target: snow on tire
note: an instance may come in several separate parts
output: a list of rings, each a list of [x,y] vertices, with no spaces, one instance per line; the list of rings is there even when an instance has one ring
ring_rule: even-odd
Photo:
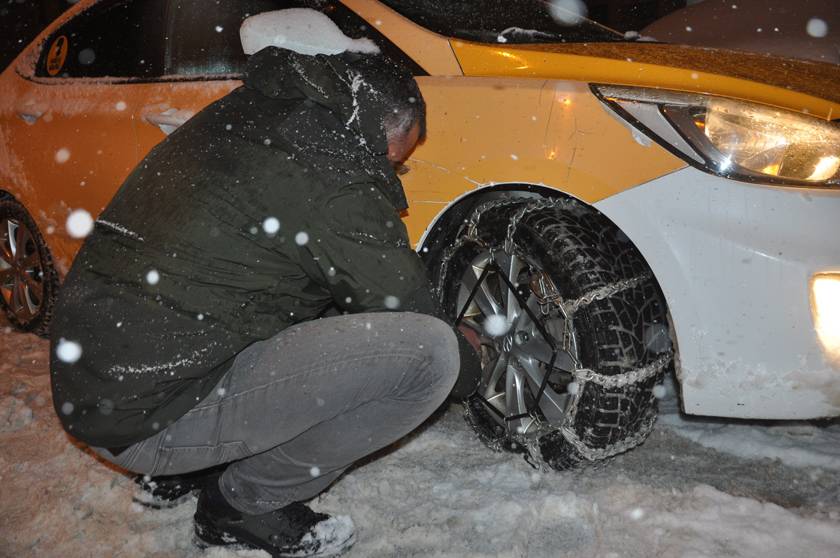
[[[506,448],[524,452],[528,458],[561,470],[605,459],[641,444],[652,429],[658,411],[653,391],[673,362],[673,348],[668,332],[666,303],[645,261],[627,237],[599,212],[574,200],[503,198],[476,205],[454,240],[431,270],[441,302],[453,318],[463,313],[463,323],[481,333],[489,311],[506,315],[510,331],[501,336],[482,336],[484,374],[477,395],[465,403],[467,418],[484,442],[494,449]]]

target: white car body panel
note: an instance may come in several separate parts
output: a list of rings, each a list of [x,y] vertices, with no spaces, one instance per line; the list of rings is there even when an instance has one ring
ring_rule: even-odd
[[[678,371],[686,413],[740,418],[803,419],[840,415],[840,365],[825,355],[814,330],[809,289],[812,275],[819,272],[840,272],[840,244],[837,240],[840,221],[840,190],[793,188],[749,184],[726,179],[687,167],[594,204],[627,234],[647,259],[668,301],[679,352]]]

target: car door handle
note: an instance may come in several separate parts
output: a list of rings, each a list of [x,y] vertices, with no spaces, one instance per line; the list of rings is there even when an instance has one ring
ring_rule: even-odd
[[[182,110],[171,108],[163,112],[158,114],[145,115],[145,120],[149,123],[158,126],[166,135],[170,134],[193,116],[193,112],[186,110]]]

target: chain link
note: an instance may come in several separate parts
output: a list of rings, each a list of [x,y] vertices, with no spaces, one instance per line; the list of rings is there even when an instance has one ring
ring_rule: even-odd
[[[640,383],[644,382],[662,372],[672,359],[673,354],[669,352],[662,355],[654,361],[640,368],[619,374],[611,375],[607,375],[596,372],[590,369],[580,368],[574,371],[575,378],[580,384],[589,383],[593,383],[608,389],[615,389],[627,387],[628,385]]]
[[[595,301],[603,300],[611,297],[621,292],[635,287],[642,283],[651,279],[652,273],[645,273],[636,277],[622,280],[616,282],[593,290],[574,300],[559,303],[564,309],[568,315],[571,315],[581,308],[590,304]]]

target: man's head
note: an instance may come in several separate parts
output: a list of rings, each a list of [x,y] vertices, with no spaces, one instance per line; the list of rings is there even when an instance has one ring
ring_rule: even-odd
[[[397,164],[405,161],[419,141],[425,138],[425,105],[421,111],[415,111],[395,109],[391,114],[386,115],[383,122],[388,142],[388,159],[393,163]]]
[[[403,162],[408,156],[419,141],[425,139],[426,127],[426,106],[418,86],[412,75],[403,69],[392,66],[388,71],[382,72],[381,77],[375,85],[385,102],[386,110],[382,122],[388,144],[388,159],[395,164]]]

